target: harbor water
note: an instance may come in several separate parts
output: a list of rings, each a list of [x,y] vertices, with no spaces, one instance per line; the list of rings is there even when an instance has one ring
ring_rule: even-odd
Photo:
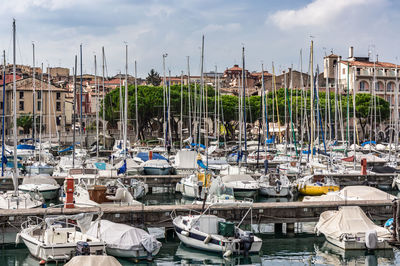
[[[259,255],[251,255],[248,257],[232,257],[228,259],[224,259],[221,254],[217,254],[200,251],[183,245],[176,236],[168,233],[166,239],[161,240],[163,245],[158,255],[151,262],[145,261],[138,262],[121,259],[118,259],[122,265],[195,265],[203,264],[208,265],[319,265],[400,265],[400,251],[395,249],[389,250],[376,251],[372,253],[368,253],[364,251],[345,251],[338,248],[327,242],[323,236],[318,236],[313,232],[315,223],[304,223],[296,225],[294,234],[285,234],[285,226],[282,233],[275,233],[273,224],[253,225],[253,229],[263,241],[262,249]],[[38,265],[39,261],[31,256],[27,248],[22,243],[17,246],[13,244],[10,244],[0,247],[0,265]],[[162,190],[147,195],[140,201],[147,205],[169,204],[174,205],[192,202],[181,197],[181,194],[168,193]],[[291,199],[267,198],[259,197],[254,200],[258,202],[269,201],[286,201]],[[46,265],[64,265],[61,263],[50,263]],[[392,194],[398,194],[393,191]]]

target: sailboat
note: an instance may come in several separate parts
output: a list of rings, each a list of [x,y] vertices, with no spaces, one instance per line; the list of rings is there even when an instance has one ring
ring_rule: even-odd
[[[14,172],[12,173],[12,177],[14,189],[13,191],[9,191],[0,194],[0,209],[22,209],[40,207],[43,200],[41,196],[37,193],[32,194],[18,191],[18,180],[17,180],[19,172],[18,170],[17,149],[18,132],[17,131],[17,114],[16,110],[17,101],[13,101],[13,139],[14,149],[13,154],[14,160]],[[15,36],[16,30],[15,18],[13,21],[13,94],[15,100],[16,98],[16,40]]]

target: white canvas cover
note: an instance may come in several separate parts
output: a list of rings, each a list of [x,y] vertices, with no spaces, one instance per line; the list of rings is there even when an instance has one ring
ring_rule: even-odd
[[[359,206],[343,206],[337,211],[326,211],[321,214],[318,222],[315,229],[318,233],[322,233],[326,236],[331,237],[335,239],[339,239],[342,234],[351,234],[355,235],[358,233],[365,233],[372,230],[376,230],[378,238],[391,238],[391,233],[386,229],[375,224],[366,215]]]
[[[340,191],[340,196],[341,194],[342,198],[347,197],[349,201],[351,199],[368,200],[393,200],[398,198],[395,196],[373,187],[365,186],[347,186]]]
[[[197,159],[197,152],[195,151],[185,150],[181,150],[177,152],[175,159],[175,163],[178,168],[190,169],[197,168],[196,157]]]
[[[48,184],[56,186],[58,185],[57,181],[55,179],[48,176],[39,176],[39,175],[37,176],[25,177],[23,180],[22,184],[33,184],[37,185]]]
[[[224,183],[229,182],[242,181],[255,182],[255,181],[250,175],[244,174],[240,174],[242,175],[226,175],[222,177],[222,180]]]
[[[67,266],[83,266],[81,265],[90,266],[106,265],[109,266],[122,266],[118,261],[117,259],[112,256],[111,256],[89,255],[91,256],[76,256],[72,258],[69,262],[64,265]]]
[[[107,247],[119,249],[124,250],[140,250],[144,248],[147,251],[151,253],[161,246],[160,242],[156,240],[154,236],[152,236],[142,229],[133,227],[128,225],[117,223],[112,222],[107,220],[100,220],[100,227],[98,227],[99,221],[93,222],[87,234],[91,236],[96,237],[99,229],[99,238],[107,243]]]
[[[325,195],[317,196],[309,197],[311,196],[304,197],[303,201],[343,201],[348,200],[346,201],[359,200],[393,200],[398,198],[395,196],[373,187],[365,186],[348,186],[337,192],[329,192]]]
[[[139,166],[138,163],[131,158],[128,158],[126,159],[127,169],[134,168]],[[121,168],[124,163],[123,159],[122,161],[121,161],[117,164],[115,166],[116,169]]]
[[[141,164],[143,165],[140,166],[144,167],[161,168],[167,168],[171,167],[167,161],[166,160],[154,159],[153,160],[149,160]]]

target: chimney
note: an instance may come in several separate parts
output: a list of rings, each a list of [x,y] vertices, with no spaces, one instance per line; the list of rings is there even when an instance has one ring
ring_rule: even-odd
[[[349,58],[353,58],[354,56],[354,50],[353,46],[350,46],[349,49]]]

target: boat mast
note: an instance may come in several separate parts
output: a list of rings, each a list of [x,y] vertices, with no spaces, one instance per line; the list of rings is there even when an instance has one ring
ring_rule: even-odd
[[[74,75],[73,80],[74,87],[73,90],[74,94],[73,103],[73,143],[72,148],[73,146],[72,159],[72,168],[76,167],[75,166],[75,154],[76,136],[76,85],[77,67],[77,55],[75,55]],[[43,74],[43,71],[42,72]]]
[[[243,118],[244,134],[245,156],[245,162],[247,162],[247,128],[246,105],[246,88],[245,83],[246,79],[245,70],[245,49],[243,45],[242,50],[242,63],[243,67],[242,72],[242,78],[243,96],[243,103],[242,101],[243,109]]]
[[[51,99],[50,86],[51,88],[50,79],[50,67],[48,63],[47,73],[48,75],[48,91],[47,89],[48,95],[48,116],[49,134],[49,139],[50,145],[51,147],[52,137],[52,133],[51,116]]]
[[[35,111],[36,93],[36,89],[35,64],[35,45],[36,44],[32,43],[33,53],[33,79],[32,77],[33,83],[33,103],[32,107],[33,111],[33,124],[32,133],[33,145],[35,145],[36,141],[35,142],[36,120]],[[36,148],[34,151],[34,152],[36,156]]]
[[[82,148],[83,146],[82,136],[83,124],[83,115],[82,111],[83,95],[83,87],[82,80],[83,76],[82,71],[82,44],[80,44],[80,106],[80,131],[79,129],[80,135],[80,144]]]
[[[190,58],[191,57],[187,56],[187,67],[188,77],[187,81],[188,91],[188,111],[189,123],[188,123],[190,142],[194,142],[193,141],[192,136],[192,126],[191,109],[191,94],[190,77]],[[192,143],[188,143],[190,144]]]
[[[43,116],[43,101],[44,103],[43,96],[43,63],[41,63],[41,69],[40,88],[40,99],[41,99],[40,103],[40,108],[39,127],[39,161],[41,162],[42,141],[42,134]]]
[[[119,103],[120,111],[120,141],[122,141],[123,137],[123,129],[124,125],[123,120],[124,122],[123,113],[123,109],[122,92],[122,75],[120,70],[119,75],[119,85],[120,83],[119,92],[119,97],[120,105]]]
[[[15,19],[13,19],[13,100],[13,132],[14,152],[13,156],[14,172],[13,180],[14,186],[14,195],[18,195],[18,184],[17,182],[18,174],[17,149],[17,141],[18,137],[17,126],[17,106],[16,79],[16,26]]]
[[[136,59],[134,63],[135,65],[135,111],[136,129],[136,141],[138,141],[139,137],[139,132],[138,115],[138,92],[137,75],[137,62]]]
[[[165,60],[168,55],[169,54],[164,54],[162,55],[163,59],[163,125],[164,143],[164,147],[166,151],[167,145],[167,135],[166,126],[167,128],[166,119],[166,80],[166,75],[165,64]]]
[[[127,44],[125,45],[126,51],[126,59],[125,72],[126,70],[125,77],[126,81],[125,86],[124,108],[124,137],[123,135],[124,141],[124,148],[125,160],[127,157],[127,122],[128,104],[128,46]]]
[[[6,65],[5,50],[3,50],[3,96],[2,94],[3,101],[2,120],[2,156],[1,160],[2,166],[2,172],[1,176],[4,176],[4,160],[5,154],[4,156],[5,150],[5,109],[5,85],[6,85],[5,81],[6,69]]]
[[[356,93],[355,88],[356,90],[355,81],[355,76],[356,70],[354,66],[353,69],[353,145],[354,155],[353,166],[355,170],[356,168]]]
[[[102,121],[103,139],[103,148],[105,148],[106,144],[106,136],[105,117],[105,56],[104,45],[102,48],[102,101],[103,105],[102,112],[102,117],[103,121]],[[99,94],[99,90],[98,88],[98,92]],[[98,112],[98,108],[96,111]]]
[[[395,111],[394,120],[396,124],[395,125],[395,131],[396,135],[395,142],[395,153],[397,152],[397,148],[399,139],[399,93],[398,74],[398,66],[396,63],[396,71],[395,90]]]
[[[310,89],[311,93],[310,102],[310,109],[311,109],[310,114],[311,122],[310,120],[311,127],[311,131],[310,129],[311,134],[310,139],[310,147],[309,151],[311,159],[312,160],[313,160],[313,156],[314,136],[314,83],[313,64],[313,40],[311,40],[310,55]]]
[[[183,140],[182,141],[183,127],[183,71],[181,71],[181,87],[180,104],[181,108],[180,109],[180,150],[182,150]]]
[[[95,77],[95,93],[97,97],[96,104],[96,156],[98,160],[99,154],[99,111],[98,106],[99,98],[99,89],[97,81],[97,64],[96,55],[94,55],[94,59]],[[105,107],[104,104],[104,100],[103,102],[103,111]],[[104,125],[104,121],[103,119],[103,123]]]

